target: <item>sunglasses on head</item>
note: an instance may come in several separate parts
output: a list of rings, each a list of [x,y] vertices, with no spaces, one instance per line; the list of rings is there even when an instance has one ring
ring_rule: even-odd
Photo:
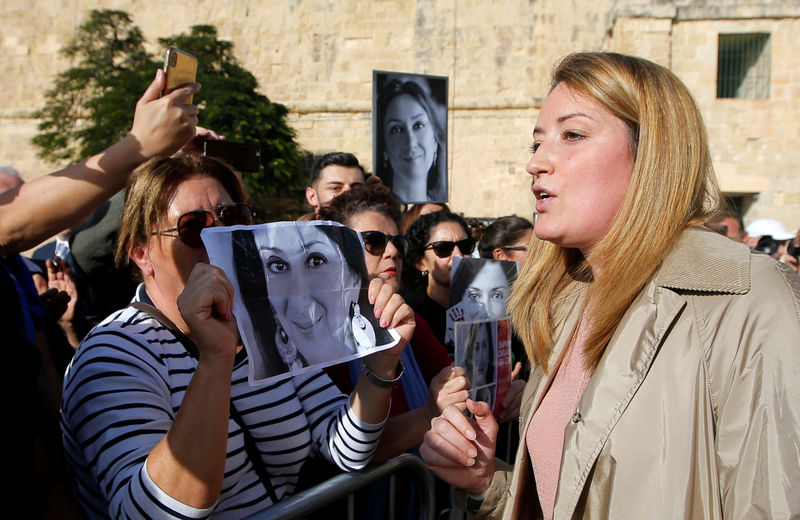
[[[474,243],[472,239],[468,238],[456,242],[452,241],[438,241],[427,244],[424,249],[432,249],[437,257],[442,258],[446,258],[452,255],[452,254],[457,245],[462,255],[471,255],[474,249]]]
[[[365,231],[360,233],[364,242],[366,251],[373,255],[378,256],[383,254],[389,241],[395,246],[400,256],[404,255],[407,242],[406,237],[399,235],[391,235],[378,231]]]
[[[202,247],[201,232],[204,228],[212,227],[217,219],[225,226],[242,225],[251,225],[253,217],[252,207],[244,203],[233,203],[233,204],[217,206],[217,215],[207,210],[196,210],[185,213],[180,216],[175,227],[161,231],[153,232],[152,235],[164,235],[177,232],[177,237],[187,246],[194,248]]]

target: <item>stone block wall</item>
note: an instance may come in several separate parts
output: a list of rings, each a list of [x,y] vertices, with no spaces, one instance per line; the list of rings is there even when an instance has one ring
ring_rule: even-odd
[[[86,2],[79,0],[4,0],[4,32],[0,39],[0,69],[4,94],[0,101],[0,163],[13,164],[31,179],[56,167],[37,160],[29,143],[37,128],[30,114],[40,106],[55,74],[69,65],[57,53],[92,8],[113,8],[128,11],[151,44],[161,37],[187,30],[192,24],[215,24],[222,39],[231,40],[240,62],[257,76],[263,94],[290,107],[289,119],[303,148],[316,153],[334,150],[352,151],[372,170],[371,71],[380,69],[449,76],[449,154],[451,207],[471,217],[491,217],[513,213],[531,218],[530,180],[524,170],[531,133],[542,98],[546,96],[551,68],[558,57],[579,50],[612,50],[640,55],[672,68],[696,96],[709,125],[715,163],[724,189],[738,193],[760,193],[746,217],[769,216],[800,224],[800,181],[795,173],[800,135],[792,100],[800,100],[800,78],[790,54],[799,47],[800,2],[771,0],[762,2],[679,0],[600,0],[589,2],[556,2],[548,0],[507,0],[500,2],[453,0],[244,1],[198,0],[194,2],[123,0]],[[716,33],[757,30],[772,32],[772,92],[769,100],[715,100]]]

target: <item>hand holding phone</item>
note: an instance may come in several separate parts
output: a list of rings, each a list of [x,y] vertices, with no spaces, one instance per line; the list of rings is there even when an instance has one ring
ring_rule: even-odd
[[[164,69],[166,76],[166,84],[162,95],[166,95],[177,89],[195,81],[197,66],[197,58],[191,54],[171,46],[166,49],[165,54]],[[186,99],[185,104],[192,104],[193,98],[192,94]]]

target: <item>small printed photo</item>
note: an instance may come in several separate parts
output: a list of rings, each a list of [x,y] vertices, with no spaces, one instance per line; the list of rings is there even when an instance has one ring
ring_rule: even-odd
[[[513,261],[498,260],[486,258],[453,257],[450,286],[450,304],[446,317],[445,344],[451,344],[453,340],[453,327],[456,322],[500,318],[507,315],[506,306],[511,286],[518,273],[518,264]]]
[[[478,388],[496,382],[496,376],[495,372],[496,352],[495,338],[492,333],[492,325],[491,321],[470,323],[467,329],[467,335],[456,346],[456,364],[463,366],[474,393]]]
[[[250,384],[265,384],[308,371],[357,358],[395,345],[400,337],[395,331],[381,328],[368,299],[368,278],[360,235],[348,228],[333,222],[312,221],[308,222],[282,222],[252,226],[204,228],[202,236],[211,264],[221,267],[235,288],[234,312],[241,337],[250,359]]]
[[[405,203],[448,202],[447,162],[447,105],[448,77],[381,71],[373,71],[373,172]]]
[[[455,364],[464,367],[466,374],[471,386],[470,399],[487,402],[495,413],[499,412],[494,408],[505,396],[511,381],[509,324],[507,318],[499,319],[468,321],[457,322],[455,328]]]

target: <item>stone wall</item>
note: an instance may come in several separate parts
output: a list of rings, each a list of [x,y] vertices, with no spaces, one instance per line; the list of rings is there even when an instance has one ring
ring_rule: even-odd
[[[792,102],[800,99],[800,76],[790,53],[799,48],[800,3],[792,1],[605,0],[562,2],[542,0],[507,0],[499,3],[470,0],[384,0],[249,2],[243,0],[179,2],[45,0],[4,0],[1,72],[4,95],[0,102],[0,162],[16,165],[30,179],[54,168],[36,159],[29,142],[37,127],[30,113],[43,105],[43,96],[55,74],[69,65],[57,53],[91,7],[127,10],[150,42],[202,22],[217,26],[221,38],[233,41],[240,62],[257,76],[264,94],[290,107],[290,121],[303,148],[318,153],[338,149],[352,151],[371,169],[372,157],[371,90],[372,70],[393,70],[449,76],[449,154],[451,207],[470,216],[491,217],[513,213],[531,217],[530,178],[523,172],[531,133],[542,98],[546,95],[549,71],[557,57],[576,50],[614,50],[644,56],[673,69],[693,91],[709,124],[715,163],[723,188],[735,193],[759,194],[745,218],[776,217],[792,228],[800,224],[800,181],[794,171],[800,151],[797,111]],[[717,32],[768,31],[772,33],[772,92],[768,100],[715,100]]]

